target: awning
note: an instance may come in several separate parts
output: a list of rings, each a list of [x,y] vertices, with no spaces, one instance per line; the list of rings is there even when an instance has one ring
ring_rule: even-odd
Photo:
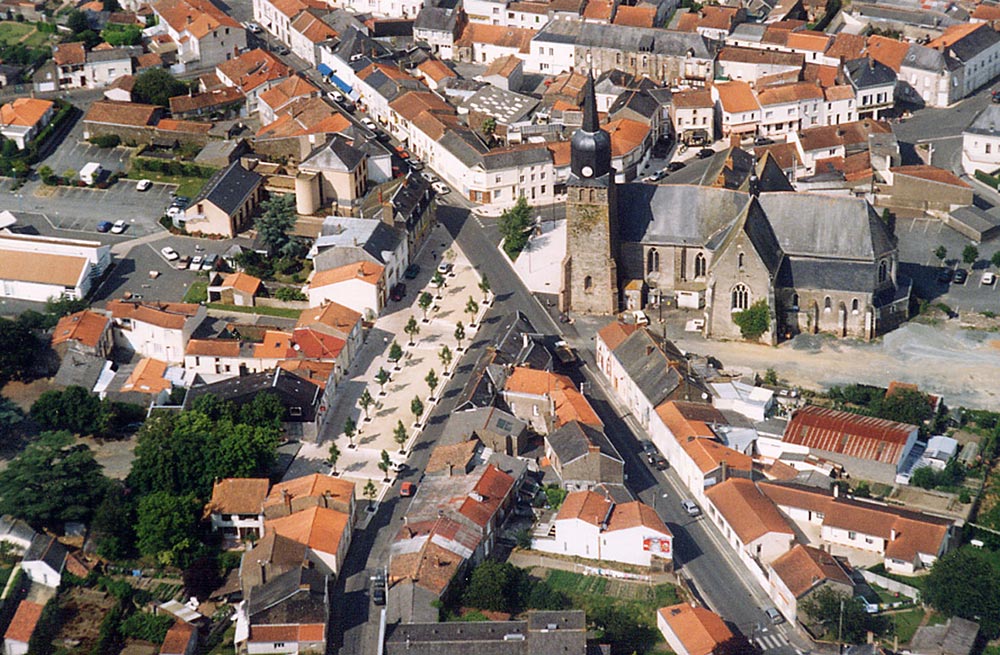
[[[336,75],[331,75],[331,82],[345,93],[350,94],[352,90],[352,87]]]
[[[328,77],[334,73],[331,68],[325,64],[321,63],[317,66],[317,70],[325,77]]]

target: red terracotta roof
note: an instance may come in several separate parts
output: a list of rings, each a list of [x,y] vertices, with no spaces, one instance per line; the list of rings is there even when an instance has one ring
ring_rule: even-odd
[[[26,644],[29,640],[37,624],[43,609],[42,605],[26,600],[22,600],[19,604],[11,621],[5,633],[4,638],[13,641],[21,642]]]
[[[627,324],[619,321],[615,321],[602,328],[598,333],[601,339],[610,351],[615,350],[625,339],[640,327],[636,324]]]
[[[760,491],[752,480],[744,478],[731,478],[726,481],[708,488],[705,493],[708,498],[737,535],[745,546],[768,533],[776,533],[794,536],[794,531],[771,499]]]
[[[97,347],[102,336],[108,327],[111,320],[107,317],[89,310],[85,310],[63,317],[59,320],[53,332],[51,345],[55,346],[70,341],[76,341],[86,346],[93,348]]]
[[[838,453],[852,457],[890,464],[897,464],[904,454],[904,449],[910,437],[918,427],[893,421],[815,406],[807,406],[795,412],[786,429],[783,440],[788,443],[805,446],[811,449]]]
[[[733,634],[718,615],[704,608],[690,605],[685,602],[675,605],[658,609],[659,615],[664,619],[684,646],[689,655],[711,655],[718,646],[732,638]]]
[[[188,652],[189,642],[197,636],[197,631],[195,627],[179,619],[178,619],[168,631],[160,648],[160,655],[183,655]]]

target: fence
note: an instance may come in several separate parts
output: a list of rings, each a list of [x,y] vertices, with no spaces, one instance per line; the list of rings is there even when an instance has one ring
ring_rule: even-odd
[[[892,579],[877,574],[867,570],[861,570],[861,574],[867,582],[875,584],[892,592],[900,594],[912,599],[915,603],[919,601],[919,590],[909,585],[904,584]]]

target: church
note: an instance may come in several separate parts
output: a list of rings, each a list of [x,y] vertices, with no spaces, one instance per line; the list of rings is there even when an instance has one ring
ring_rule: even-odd
[[[692,185],[618,184],[611,166],[611,137],[599,124],[592,77],[585,88],[583,124],[571,140],[571,171],[567,184],[567,249],[561,270],[560,305],[564,311],[604,314],[643,307],[648,300],[704,311],[704,335],[711,338],[742,339],[734,316],[763,299],[769,311],[769,329],[760,339],[773,344],[801,333],[826,333],[869,340],[896,327],[908,317],[910,282],[898,275],[898,250],[895,238],[866,199],[847,196],[795,192],[786,179],[763,159],[738,188]]]

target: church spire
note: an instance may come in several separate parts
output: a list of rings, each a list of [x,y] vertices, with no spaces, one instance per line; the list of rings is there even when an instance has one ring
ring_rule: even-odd
[[[581,128],[574,133],[571,142],[571,172],[579,179],[589,179],[601,178],[611,172],[611,142],[610,135],[600,127],[597,109],[593,75],[589,71],[584,89],[583,108],[583,119]]]

